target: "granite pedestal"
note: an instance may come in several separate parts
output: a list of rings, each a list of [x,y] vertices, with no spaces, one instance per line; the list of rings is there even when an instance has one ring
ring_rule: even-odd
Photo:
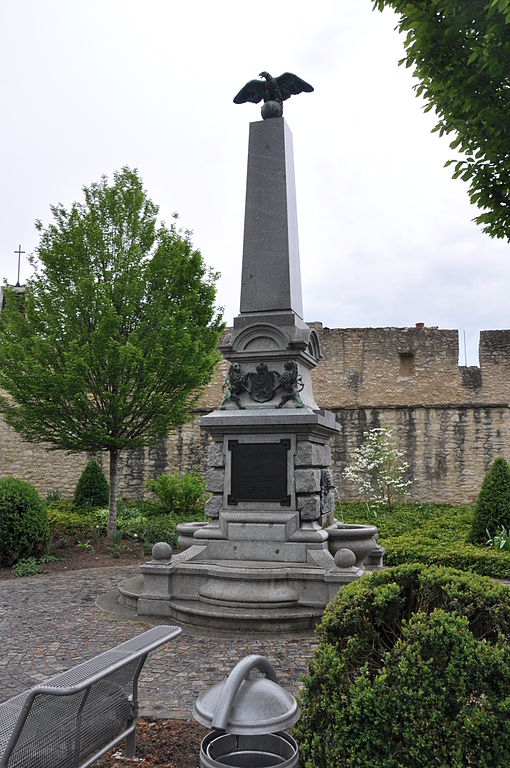
[[[219,345],[230,366],[219,407],[199,421],[210,440],[206,486],[211,495],[205,506],[209,524],[195,528],[191,547],[171,559],[154,559],[140,567],[141,575],[119,585],[121,601],[136,608],[139,614],[154,615],[203,625],[265,631],[313,627],[340,586],[364,574],[349,556],[331,556],[326,528],[334,522],[334,508],[329,441],[339,428],[332,413],[319,410],[314,398],[310,373],[321,357],[317,335],[303,320],[291,134],[282,117],[251,124],[250,130],[240,314],[235,318],[232,330]]]

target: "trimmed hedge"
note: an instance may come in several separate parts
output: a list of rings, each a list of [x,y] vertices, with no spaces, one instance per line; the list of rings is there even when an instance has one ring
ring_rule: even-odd
[[[473,516],[473,507],[461,505],[436,505],[424,503],[404,504],[394,509],[390,515],[377,517],[367,514],[366,508],[360,503],[342,504],[345,522],[368,522],[377,526],[379,531],[379,543],[386,548],[384,564],[390,566],[416,562],[428,565],[443,565],[498,578],[510,578],[510,552],[473,544],[468,542]]]
[[[76,486],[74,497],[74,503],[76,507],[100,507],[109,504],[109,488],[108,483],[101,467],[96,461],[92,460],[88,462],[81,475]]]
[[[449,569],[411,565],[378,572],[342,588],[327,608],[318,632],[320,637],[301,696],[302,717],[295,729],[305,768],[365,768],[368,764],[383,768],[462,767],[479,764],[480,754],[485,768],[504,768],[510,753],[510,590],[482,577]]]
[[[510,467],[504,457],[498,457],[494,461],[484,479],[475,506],[471,531],[468,539],[473,543],[486,544],[488,536],[487,531],[491,537],[503,526],[510,530]]]
[[[5,566],[10,566],[21,559],[39,555],[46,551],[50,533],[46,508],[34,487],[27,482],[11,477],[0,479],[0,565]]]
[[[69,536],[73,536],[77,539],[89,536],[96,522],[96,516],[95,512],[85,510],[75,511],[71,501],[59,501],[51,503],[48,507],[48,519],[53,539],[54,538]]]

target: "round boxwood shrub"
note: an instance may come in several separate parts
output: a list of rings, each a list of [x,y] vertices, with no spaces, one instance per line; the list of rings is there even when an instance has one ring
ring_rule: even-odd
[[[295,728],[305,768],[365,768],[368,764],[383,768],[445,768],[460,768],[478,764],[482,755],[484,768],[502,768],[507,765],[510,740],[510,590],[482,577],[440,567],[406,565],[373,574],[342,588],[326,610],[319,631],[320,640],[301,694],[301,719]]]
[[[80,477],[76,486],[74,497],[74,504],[79,507],[98,507],[108,505],[109,499],[109,487],[105,476],[99,464],[95,461],[91,459],[87,464]]]
[[[46,509],[35,488],[27,482],[11,477],[0,479],[0,562],[2,566],[10,566],[21,559],[40,555],[46,550],[49,539],[50,531]]]
[[[502,526],[510,529],[510,468],[506,460],[502,457],[498,457],[494,461],[484,479],[475,506],[472,527],[469,539],[472,543],[487,543],[487,530],[491,536],[500,530]]]

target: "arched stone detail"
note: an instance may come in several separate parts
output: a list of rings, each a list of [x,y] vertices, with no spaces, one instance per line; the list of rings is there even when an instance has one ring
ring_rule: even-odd
[[[313,328],[310,332],[310,335],[308,343],[308,352],[315,360],[319,361],[322,357],[319,340],[316,332]]]
[[[237,352],[265,350],[287,350],[289,339],[281,330],[274,326],[269,324],[256,324],[251,326],[240,333],[236,338],[233,344],[233,351]]]

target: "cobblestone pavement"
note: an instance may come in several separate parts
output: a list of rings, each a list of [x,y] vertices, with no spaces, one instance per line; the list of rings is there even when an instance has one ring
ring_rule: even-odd
[[[98,596],[114,589],[119,581],[138,573],[135,567],[100,568],[0,581],[0,701],[4,700],[149,628],[148,624],[106,612],[96,606]],[[238,660],[251,653],[267,656],[276,670],[280,684],[295,693],[298,689],[300,676],[306,672],[308,661],[316,644],[314,633],[310,631],[288,634],[231,634],[185,626],[180,636],[149,656],[140,679],[141,714],[159,717],[191,718],[192,705],[196,698],[215,682],[224,679]]]

